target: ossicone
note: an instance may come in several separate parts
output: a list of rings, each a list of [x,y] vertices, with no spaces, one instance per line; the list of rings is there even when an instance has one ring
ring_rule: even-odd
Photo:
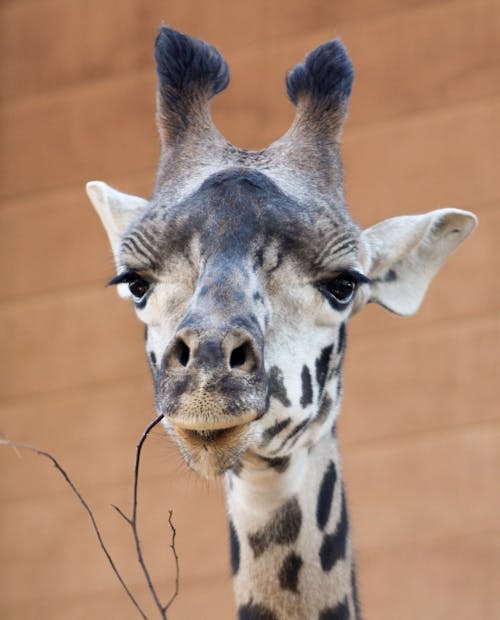
[[[286,81],[288,97],[296,106],[302,97],[307,97],[316,102],[325,105],[337,105],[346,101],[350,97],[354,75],[353,66],[342,42],[338,38],[320,46],[308,54],[304,62],[295,66],[288,74]]]
[[[160,88],[167,88],[180,93],[208,86],[211,97],[227,87],[229,80],[229,70],[227,64],[216,48],[203,41],[176,31],[167,27],[161,27],[155,43],[154,54],[156,62]]]
[[[320,46],[308,54],[303,62],[295,66],[286,77],[287,94],[292,103],[297,106],[297,116],[291,130],[297,137],[297,132],[304,140],[308,141],[312,138],[324,142],[338,142],[347,113],[349,97],[351,93],[354,76],[353,66],[347,53],[340,39],[335,39]]]
[[[203,41],[176,31],[167,27],[161,27],[155,43],[154,56],[156,61],[158,78],[157,117],[159,131],[163,146],[168,149],[173,143],[178,143],[201,133],[206,135],[214,132],[209,113],[209,102],[212,97],[226,88],[229,81],[229,69],[221,54],[212,46]]]

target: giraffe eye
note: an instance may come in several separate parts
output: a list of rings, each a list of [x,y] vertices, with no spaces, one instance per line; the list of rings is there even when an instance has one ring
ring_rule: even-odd
[[[331,279],[321,282],[318,287],[321,292],[334,309],[342,310],[348,306],[353,299],[357,289],[360,284],[366,283],[370,282],[369,278],[358,272],[352,271],[346,271]]]
[[[134,298],[138,301],[142,299],[147,292],[150,286],[150,283],[138,275],[136,274],[131,274],[131,278],[128,282],[129,289]]]
[[[321,285],[320,289],[327,297],[332,299],[339,304],[346,305],[353,299],[357,284],[355,280],[348,276],[343,275]]]
[[[131,294],[136,302],[141,302],[152,284],[135,272],[131,271],[127,271],[118,275],[109,282],[108,285],[115,285],[125,283],[128,285]]]

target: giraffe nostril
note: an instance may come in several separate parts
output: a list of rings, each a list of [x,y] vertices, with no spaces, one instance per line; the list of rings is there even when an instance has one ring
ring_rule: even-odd
[[[187,367],[190,359],[190,349],[188,345],[181,339],[179,339],[176,345],[174,350],[174,354],[177,360],[183,367]]]
[[[247,357],[246,352],[246,343],[233,350],[230,356],[230,367],[232,368],[239,367],[244,365]]]
[[[249,341],[245,341],[237,347],[232,350],[229,359],[229,365],[231,369],[235,369],[235,368],[249,371],[254,369],[256,365],[256,361],[254,351]]]

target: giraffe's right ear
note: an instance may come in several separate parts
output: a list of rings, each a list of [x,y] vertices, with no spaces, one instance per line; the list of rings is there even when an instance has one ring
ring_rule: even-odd
[[[91,181],[86,184],[87,194],[90,200],[102,221],[107,234],[116,262],[119,246],[120,238],[132,221],[139,213],[145,209],[148,203],[145,199],[132,195],[122,193],[101,181]]]

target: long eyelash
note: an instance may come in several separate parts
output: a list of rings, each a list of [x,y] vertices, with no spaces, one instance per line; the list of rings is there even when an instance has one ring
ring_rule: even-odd
[[[355,270],[347,270],[339,273],[337,277],[344,276],[348,276],[353,279],[356,283],[361,284],[371,284],[372,280],[368,277],[362,273]]]
[[[134,272],[130,271],[126,271],[120,274],[119,274],[111,279],[105,286],[110,286],[117,285],[123,283],[128,283],[134,280],[138,275]]]
[[[322,280],[318,283],[320,287],[321,286],[338,278],[344,277],[353,280],[357,285],[364,284],[372,284],[373,282],[371,279],[359,271],[347,269],[339,272],[333,277]]]

